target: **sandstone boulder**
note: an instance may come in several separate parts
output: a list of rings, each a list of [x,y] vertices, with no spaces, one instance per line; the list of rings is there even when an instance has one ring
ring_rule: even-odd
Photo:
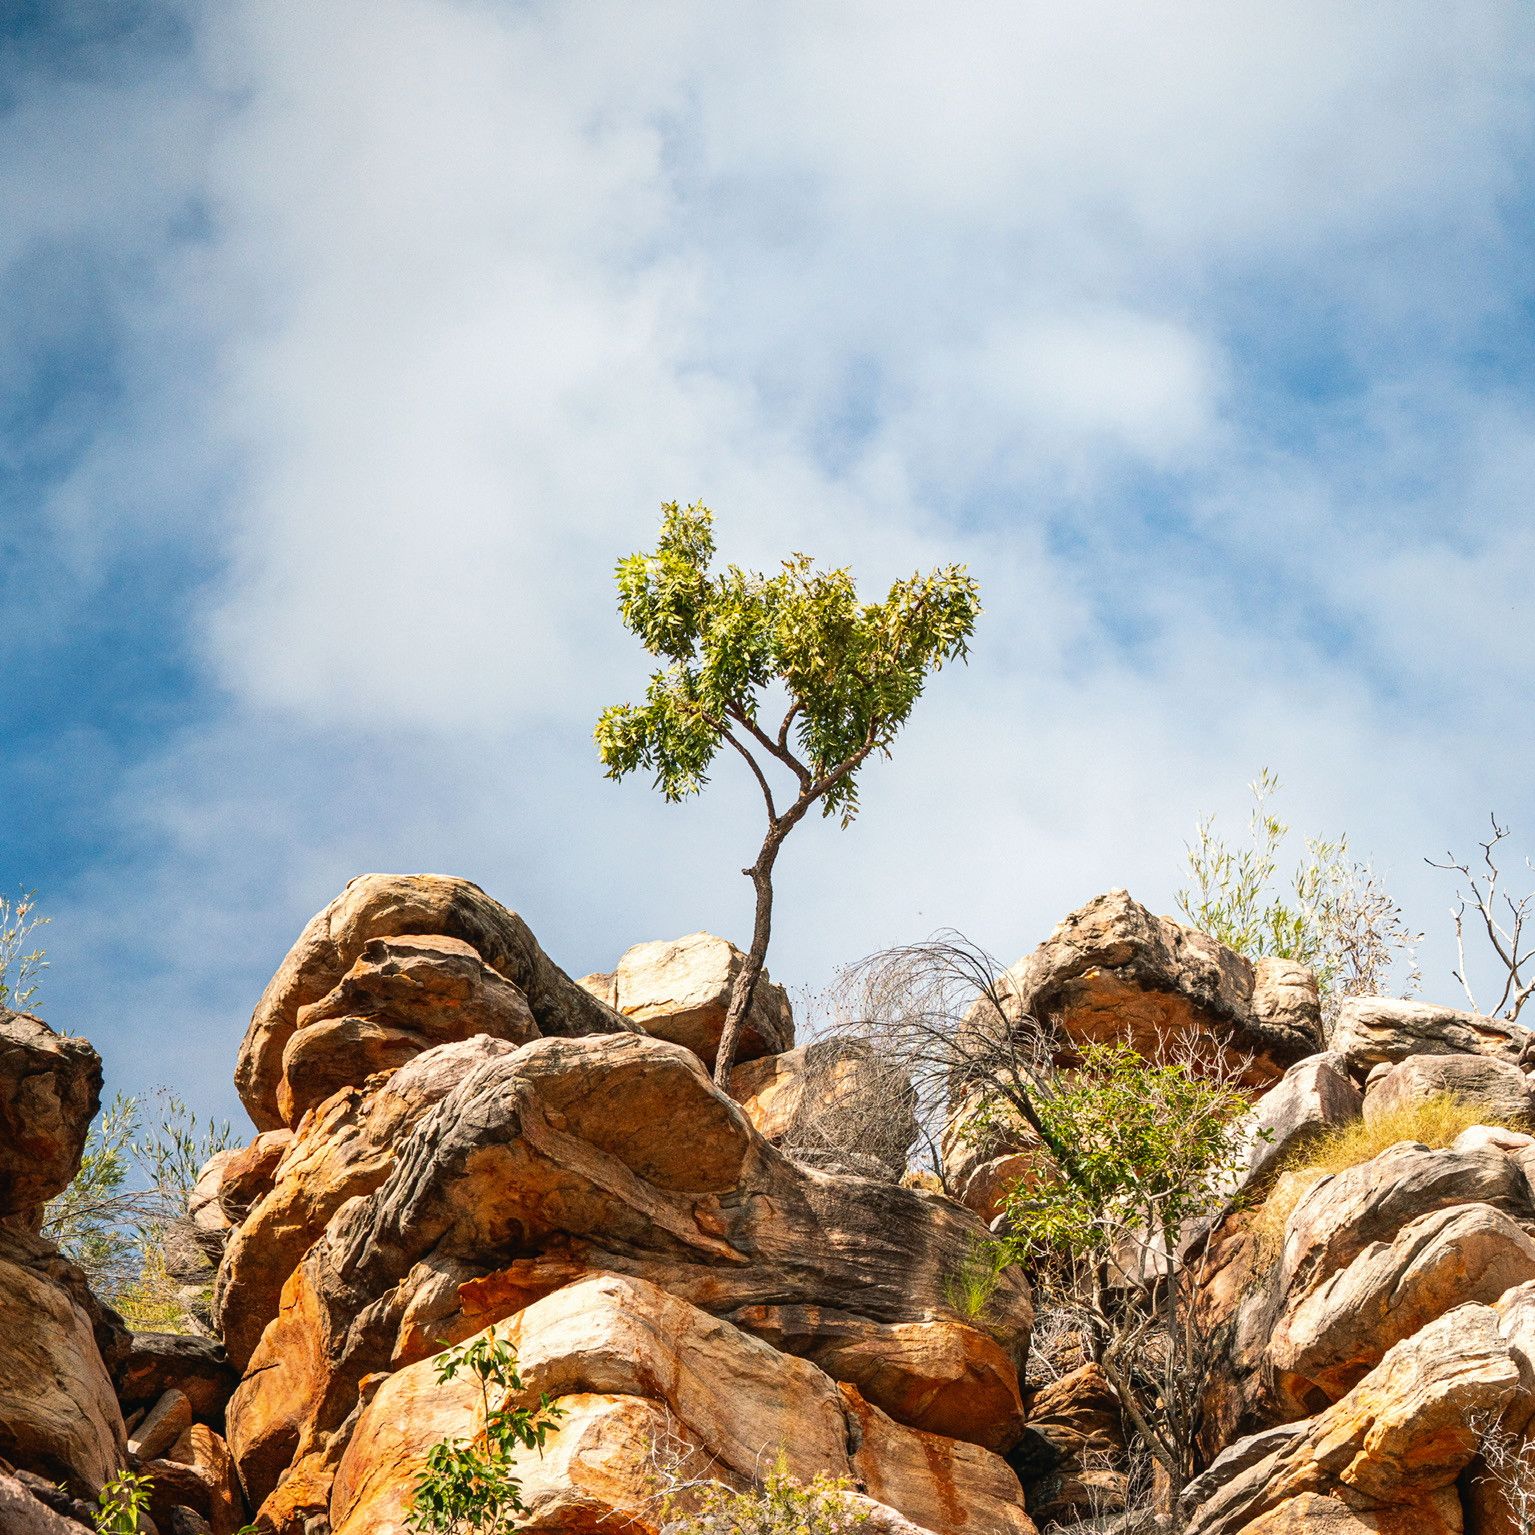
[[[91,1499],[124,1462],[126,1438],[121,1415],[76,1269],[71,1286],[50,1272],[58,1260],[49,1245],[20,1233],[0,1233],[0,1420],[0,1454],[12,1467],[31,1471],[66,1485],[74,1495]]]
[[[999,1451],[1010,1449],[1023,1430],[1023,1412],[1016,1366],[998,1342],[977,1327],[941,1320],[888,1324],[819,1306],[752,1306],[733,1313],[736,1324],[784,1351],[808,1358],[834,1380],[855,1386],[862,1397],[902,1424]]]
[[[244,1105],[260,1130],[277,1130],[288,1124],[278,1100],[284,1079],[284,1055],[299,1026],[300,1011],[324,1000],[341,983],[373,939],[410,936],[416,941],[444,937],[464,943],[498,976],[521,993],[541,1034],[563,1036],[629,1031],[635,1027],[564,974],[541,949],[524,922],[468,881],[431,875],[368,875],[356,879],[307,925],[258,1003],[240,1050],[235,1079]],[[368,1073],[363,1069],[350,1085],[358,1085]]]
[[[1374,1121],[1384,1114],[1442,1094],[1452,1094],[1486,1109],[1492,1117],[1509,1124],[1529,1124],[1535,1106],[1535,1092],[1523,1070],[1509,1061],[1480,1055],[1424,1055],[1413,1055],[1393,1064],[1378,1066],[1370,1073],[1362,1111],[1366,1121]]]
[[[1268,1351],[1279,1394],[1299,1417],[1342,1396],[1382,1359],[1387,1350],[1459,1304],[1476,1301],[1489,1305],[1515,1286],[1535,1279],[1535,1239],[1504,1213],[1481,1203],[1444,1208],[1408,1222],[1390,1242],[1371,1243],[1348,1264],[1282,1314]]]
[[[187,1395],[194,1417],[201,1422],[217,1425],[238,1378],[222,1345],[214,1340],[186,1334],[138,1333],[132,1336],[131,1348],[113,1373],[118,1399],[125,1410],[150,1406],[172,1387]]]
[[[528,1403],[547,1391],[565,1412],[541,1456],[520,1456],[529,1530],[654,1529],[659,1519],[657,1478],[669,1459],[699,1462],[733,1486],[750,1486],[782,1451],[790,1474],[807,1481],[820,1472],[856,1478],[871,1495],[931,1530],[1030,1530],[1018,1504],[1017,1482],[995,1455],[909,1431],[843,1393],[816,1367],[783,1353],[643,1281],[604,1274],[576,1283],[537,1302],[496,1330],[516,1351]],[[431,1442],[477,1427],[478,1390],[464,1381],[438,1384],[435,1363],[427,1359],[390,1375],[370,1394],[338,1468],[329,1516],[338,1535],[401,1531],[409,1486]]]
[[[1361,1116],[1363,1097],[1347,1071],[1346,1058],[1336,1052],[1325,1052],[1305,1058],[1288,1069],[1278,1083],[1261,1096],[1255,1104],[1249,1124],[1248,1151],[1241,1182],[1245,1189],[1260,1189],[1286,1162],[1291,1161],[1323,1134]]]
[[[1025,1486],[1026,1505],[1033,1520],[1043,1525],[1065,1524],[1122,1510],[1127,1493],[1126,1450],[1118,1399],[1099,1366],[1091,1362],[1028,1394],[1026,1405],[1028,1421],[1023,1440],[1008,1458]]]
[[[1377,1528],[1436,1530],[1453,1528],[1442,1523],[1443,1494],[1470,1461],[1477,1445],[1471,1421],[1485,1414],[1499,1417],[1528,1386],[1490,1307],[1466,1304],[1444,1315],[1388,1351],[1383,1360],[1346,1395],[1306,1422],[1275,1429],[1231,1446],[1184,1491],[1188,1535],[1234,1535],[1243,1530],[1291,1528],[1298,1510],[1284,1507],[1307,1495],[1342,1503],[1355,1512],[1395,1517]]]
[[[277,1105],[289,1124],[338,1090],[380,1072],[391,1072],[428,1047],[483,1035],[522,1044],[541,1035],[523,992],[489,966],[469,944],[445,936],[374,937],[331,993],[297,1011],[297,1029],[285,1048]]]
[[[65,1189],[78,1170],[89,1126],[100,1105],[102,1070],[99,1054],[84,1040],[58,1034],[39,1018],[0,1008],[0,1218],[19,1216],[35,1222],[44,1203]]]
[[[697,1057],[679,1046],[635,1035],[537,1041],[475,1067],[400,1140],[392,1169],[373,1194],[343,1204],[291,1278],[229,1409],[230,1441],[248,1491],[264,1499],[286,1467],[319,1450],[352,1410],[363,1377],[409,1363],[497,1318],[483,1308],[466,1313],[466,1296],[487,1286],[503,1295],[503,1317],[584,1271],[603,1270],[644,1278],[713,1314],[730,1317],[761,1305],[823,1307],[886,1324],[964,1320],[947,1297],[985,1229],[947,1201],[872,1180],[820,1173],[788,1161],[756,1134],[740,1108],[715,1090]],[[1016,1365],[1023,1357],[1031,1315],[1026,1284],[1012,1272],[1003,1276],[979,1325]]]
[[[877,1058],[869,1045],[859,1041],[826,1040],[741,1063],[732,1070],[729,1091],[764,1138],[799,1159],[836,1171],[862,1172],[898,1178],[905,1169],[910,1150],[919,1133],[911,1084],[897,1069]]]
[[[0,1469],[0,1535],[80,1535],[85,1526],[44,1503],[17,1477]]]
[[[1194,929],[1153,914],[1120,889],[1100,896],[1067,917],[1042,944],[1001,978],[996,992],[1009,1017],[1031,1017],[1057,1032],[1066,1047],[1087,1042],[1125,1041],[1151,1060],[1168,1060],[1191,1037],[1245,1067],[1245,1078],[1252,1086],[1272,1085],[1287,1067],[1320,1049],[1320,1014],[1314,978],[1289,961],[1260,960],[1256,965]]]
[[[266,1193],[257,1200],[227,1244],[214,1286],[213,1315],[230,1356],[243,1369],[268,1323],[276,1316],[283,1285],[345,1201],[373,1193],[393,1169],[397,1147],[412,1126],[479,1064],[512,1052],[506,1041],[480,1037],[434,1048],[418,1055],[371,1093],[354,1088],[338,1093],[303,1118],[296,1132],[274,1132],[288,1137]]]
[[[1535,1034],[1517,1023],[1417,1001],[1372,997],[1345,998],[1329,1031],[1328,1047],[1346,1056],[1353,1071],[1361,1075],[1380,1063],[1394,1063],[1417,1055],[1484,1055],[1526,1069],[1535,1064]]]
[[[745,956],[726,940],[701,931],[675,940],[640,943],[624,953],[611,976],[589,978],[605,1001],[654,1037],[669,1040],[693,1051],[709,1068],[713,1067],[735,977]],[[738,1062],[789,1051],[794,1045],[794,1024],[787,994],[763,972],[757,983],[736,1058]]]

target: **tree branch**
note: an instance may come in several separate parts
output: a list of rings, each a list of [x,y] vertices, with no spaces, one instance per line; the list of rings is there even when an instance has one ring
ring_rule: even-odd
[[[778,818],[770,785],[758,762],[745,745],[741,742],[727,729],[722,729],[721,734],[723,739],[733,746],[747,762],[763,793],[770,825],[776,825]]]

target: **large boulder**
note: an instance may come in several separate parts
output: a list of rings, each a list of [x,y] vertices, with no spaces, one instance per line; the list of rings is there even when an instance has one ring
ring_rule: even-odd
[[[749,1487],[782,1455],[789,1473],[806,1482],[822,1472],[857,1480],[872,1496],[932,1531],[1029,1532],[1016,1480],[1001,1459],[971,1445],[955,1445],[901,1427],[838,1388],[825,1374],[642,1280],[598,1274],[538,1301],[495,1330],[516,1352],[529,1406],[545,1392],[566,1412],[541,1454],[519,1456],[529,1531],[655,1527],[667,1456],[697,1459],[730,1484]],[[469,1382],[438,1383],[435,1361],[425,1360],[390,1375],[369,1397],[338,1467],[330,1513],[337,1535],[389,1535],[403,1531],[409,1489],[431,1443],[478,1428],[478,1390]]]
[[[1362,1111],[1365,1119],[1374,1122],[1384,1115],[1443,1094],[1451,1094],[1486,1111],[1489,1116],[1503,1124],[1528,1125],[1535,1107],[1535,1090],[1521,1068],[1510,1061],[1487,1056],[1422,1054],[1409,1056],[1396,1063],[1377,1066],[1369,1075]]]
[[[626,950],[612,973],[587,977],[582,984],[650,1035],[677,1043],[693,1051],[711,1070],[715,1062],[734,980],[745,956],[726,940],[703,931],[677,939],[645,942]],[[790,1050],[794,1044],[794,1022],[787,994],[763,972],[756,985],[735,1059],[745,1061]]]
[[[1057,1034],[1066,1048],[1088,1042],[1126,1041],[1152,1061],[1178,1057],[1190,1043],[1242,1067],[1246,1082],[1263,1088],[1277,1081],[1287,1067],[1321,1049],[1321,1022],[1315,982],[1308,970],[1289,961],[1263,959],[1255,964],[1195,929],[1153,914],[1122,890],[1113,890],[1069,915],[1033,953],[1006,972],[996,987],[998,1000],[1010,1019],[1032,1018]]]
[[[1500,1418],[1531,1387],[1491,1308],[1474,1304],[1457,1307],[1390,1349],[1380,1363],[1342,1398],[1303,1423],[1284,1426],[1232,1445],[1184,1491],[1188,1535],[1236,1535],[1242,1531],[1299,1528],[1300,1513],[1327,1514],[1330,1503],[1376,1518],[1378,1529],[1448,1531],[1459,1528],[1459,1503],[1451,1503],[1454,1523],[1447,1522],[1445,1494],[1476,1453],[1475,1420]]]
[[[1352,1070],[1361,1075],[1376,1065],[1401,1061],[1416,1055],[1482,1055],[1527,1069],[1535,1064],[1535,1033],[1518,1023],[1422,1002],[1375,997],[1345,998],[1329,1030],[1328,1047],[1346,1056]]]
[[[1310,1056],[1287,1069],[1282,1079],[1256,1101],[1247,1125],[1247,1152],[1240,1182],[1245,1190],[1254,1191],[1269,1183],[1277,1172],[1328,1132],[1360,1117],[1364,1099],[1346,1069],[1346,1059],[1335,1051]]]
[[[35,1225],[43,1204],[64,1190],[78,1171],[89,1127],[100,1105],[102,1067],[99,1055],[86,1040],[58,1034],[39,1018],[0,1008],[0,1218],[17,1217]]]
[[[245,1213],[227,1243],[214,1285],[213,1316],[230,1357],[243,1369],[277,1311],[282,1287],[345,1201],[373,1193],[393,1169],[398,1145],[416,1122],[480,1063],[510,1053],[514,1047],[504,1041],[482,1037],[434,1048],[419,1055],[369,1093],[357,1087],[341,1091],[304,1117],[297,1132],[270,1132],[270,1137],[287,1136],[267,1187]]]
[[[753,1307],[819,1307],[885,1324],[966,1323],[989,1335],[1015,1370],[1022,1360],[1032,1314],[1026,1285],[1014,1271],[1002,1276],[982,1316],[972,1319],[955,1311],[955,1281],[987,1234],[977,1221],[947,1201],[874,1180],[821,1173],[790,1162],[768,1145],[685,1048],[639,1035],[537,1040],[475,1066],[395,1144],[392,1170],[368,1197],[347,1199],[282,1289],[279,1313],[263,1335],[228,1412],[230,1441],[248,1491],[259,1501],[301,1460],[321,1454],[351,1412],[364,1377],[404,1366],[519,1310],[584,1273],[603,1270],[643,1278],[710,1313],[750,1324]],[[898,1349],[879,1361],[891,1410],[922,1398],[927,1375],[907,1389]],[[997,1354],[973,1354],[977,1390],[996,1376]]]
[[[124,1463],[126,1437],[121,1413],[97,1337],[97,1325],[77,1270],[70,1274],[50,1245],[25,1233],[0,1229],[0,1414],[0,1455],[12,1466],[64,1484],[73,1495],[90,1499]]]
[[[466,880],[430,875],[373,875],[359,877],[309,922],[258,1002],[240,1050],[235,1077],[242,1102],[261,1131],[293,1126],[298,1116],[293,1086],[284,1091],[290,1047],[300,1029],[324,1026],[348,1015],[317,1006],[333,996],[374,939],[411,939],[395,956],[377,949],[355,977],[356,991],[343,989],[329,1004],[346,1008],[354,997],[375,1010],[378,1020],[325,1048],[313,1062],[304,1058],[300,1076],[312,1084],[298,1094],[306,1102],[323,1086],[358,1085],[382,1063],[386,1069],[402,1064],[397,1033],[409,1032],[423,1050],[443,1038],[431,1030],[448,1024],[464,1008],[471,1019],[523,1017],[501,982],[520,993],[539,1033],[560,1036],[631,1031],[636,1027],[577,984],[547,957],[522,919]],[[402,1032],[385,1020],[408,989],[412,966],[418,976],[434,973],[419,1023]],[[432,940],[446,938],[468,947],[495,976],[478,971],[460,949],[439,945],[431,958]],[[347,1050],[356,1050],[355,1069],[344,1084],[335,1078]]]
[[[1337,1400],[1379,1363],[1386,1351],[1459,1304],[1475,1301],[1490,1304],[1516,1285],[1535,1280],[1535,1239],[1509,1216],[1485,1204],[1465,1204],[1435,1211],[1407,1223],[1390,1242],[1374,1242],[1283,1314],[1269,1344],[1268,1357],[1280,1397],[1301,1417],[1323,1400]]]

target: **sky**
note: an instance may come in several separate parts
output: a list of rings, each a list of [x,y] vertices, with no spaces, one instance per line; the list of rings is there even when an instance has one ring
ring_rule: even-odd
[[[230,1072],[249,1009],[306,919],[362,871],[460,873],[519,911],[568,971],[607,969],[630,943],[707,928],[745,942],[761,804],[729,761],[700,800],[668,807],[641,781],[605,781],[590,736],[599,709],[642,690],[647,659],[616,617],[612,565],[653,540],[662,501],[707,501],[724,558],[764,569],[796,549],[853,569],[870,596],[919,567],[967,562],[985,602],[970,663],[935,678],[890,760],[866,769],[860,821],[798,829],[782,857],[771,972],[807,996],[868,951],[952,926],[1011,962],[1083,900],[1117,885],[1170,912],[1197,816],[1240,833],[1248,780],[1270,767],[1295,834],[1347,832],[1424,931],[1425,995],[1455,1002],[1449,880],[1423,858],[1473,848],[1494,810],[1535,853],[1535,511],[1535,11],[1515,0],[990,3],[518,4],[505,0],[0,1],[0,889],[31,889],[52,918],[39,1012],[102,1050],[111,1090],[174,1089],[201,1110],[238,1117]]]

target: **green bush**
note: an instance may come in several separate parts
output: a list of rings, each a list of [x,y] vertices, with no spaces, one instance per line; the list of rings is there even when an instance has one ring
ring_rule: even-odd
[[[662,1535],[855,1535],[869,1519],[868,1511],[847,1501],[850,1484],[821,1472],[806,1484],[789,1474],[782,1454],[759,1488],[738,1492],[713,1481],[668,1495],[662,1502]]]
[[[428,1452],[426,1466],[416,1479],[408,1522],[413,1530],[439,1535],[502,1535],[516,1528],[517,1515],[525,1511],[519,1480],[511,1473],[512,1456],[519,1447],[542,1449],[547,1434],[562,1413],[544,1394],[537,1409],[514,1407],[511,1399],[523,1389],[512,1347],[490,1331],[438,1357],[438,1380],[444,1384],[462,1373],[476,1380],[480,1394],[483,1429],[475,1436],[441,1441]]]

